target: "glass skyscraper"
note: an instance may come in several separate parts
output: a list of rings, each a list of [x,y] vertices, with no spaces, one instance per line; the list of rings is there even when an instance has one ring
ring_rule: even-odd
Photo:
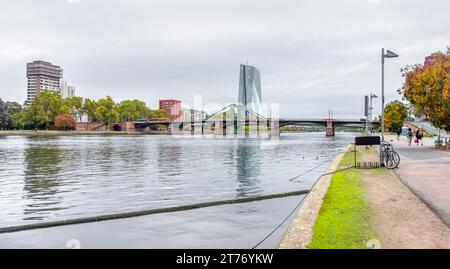
[[[246,107],[247,109],[260,114],[262,113],[262,104],[261,90],[260,71],[256,68],[252,66],[240,64],[240,69],[239,94],[238,103]]]

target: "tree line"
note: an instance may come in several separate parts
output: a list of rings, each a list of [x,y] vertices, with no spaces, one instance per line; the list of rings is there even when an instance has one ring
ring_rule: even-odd
[[[398,91],[404,100],[409,102],[409,107],[401,101],[396,100],[386,105],[385,112],[385,127],[390,130],[394,131],[403,126],[403,120],[407,117],[409,108],[413,112],[416,117],[423,117],[429,120],[434,126],[450,132],[450,47],[444,52],[439,51],[427,56],[422,64],[409,65],[401,69],[402,75],[404,79],[403,85]]]
[[[90,122],[99,122],[105,124],[107,127],[114,122],[127,121],[135,121],[145,118],[167,118],[165,110],[152,110],[142,101],[136,99],[132,100],[125,100],[120,102],[116,102],[109,96],[96,100],[88,99],[90,98],[75,97],[64,99],[59,93],[48,91],[43,91],[39,96],[34,99],[30,105],[26,108],[15,102],[5,102],[0,99],[0,129],[59,129],[64,130],[75,129],[76,121],[82,121],[84,117]]]
[[[402,69],[402,74],[405,80],[401,89],[399,89],[399,93],[403,95],[404,99],[409,101],[413,109],[415,116],[426,117],[435,126],[450,132],[450,48],[445,52],[436,52],[426,57],[424,63],[407,66]]]

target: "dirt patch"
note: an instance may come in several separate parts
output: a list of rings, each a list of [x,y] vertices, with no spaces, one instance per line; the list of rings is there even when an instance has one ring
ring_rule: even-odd
[[[408,249],[415,248],[450,248],[450,229],[416,196],[402,183],[396,175],[389,170],[381,168],[374,170],[361,170],[363,177],[363,184],[366,191],[366,196],[372,215],[373,228],[380,238],[381,248],[404,248]]]

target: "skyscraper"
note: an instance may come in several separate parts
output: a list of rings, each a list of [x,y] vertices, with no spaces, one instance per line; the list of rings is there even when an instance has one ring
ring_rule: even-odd
[[[42,90],[46,90],[60,93],[62,80],[63,72],[62,68],[45,61],[34,61],[27,64],[27,95],[26,106],[30,105],[34,98],[38,96]]]
[[[67,82],[68,81],[64,81],[61,87],[60,92],[61,96],[64,98],[71,98],[75,96],[75,86],[68,85]]]
[[[238,103],[245,106],[250,110],[259,114],[263,113],[262,112],[262,108],[261,101],[262,103],[261,90],[260,71],[256,68],[252,66],[240,64],[240,69],[239,94]]]

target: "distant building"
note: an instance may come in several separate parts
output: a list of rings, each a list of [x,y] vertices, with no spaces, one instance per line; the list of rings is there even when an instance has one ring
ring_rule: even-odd
[[[60,95],[64,98],[71,98],[75,96],[75,86],[68,85],[66,80],[65,80],[61,87],[60,91]]]
[[[174,120],[180,117],[182,113],[181,102],[182,101],[176,100],[159,100],[159,109],[165,110],[167,114],[171,120]]]
[[[240,64],[240,73],[239,90],[238,103],[245,106],[250,110],[259,114],[263,113],[262,112],[262,101],[261,90],[260,71],[256,68],[252,66]]]
[[[30,105],[34,98],[38,96],[42,90],[46,90],[60,93],[62,81],[63,73],[63,69],[60,67],[44,61],[34,61],[27,64],[27,98],[25,104],[26,106]]]
[[[205,119],[209,116],[205,111],[199,110],[194,109],[182,108],[181,112],[182,116],[179,120],[185,122],[190,122],[192,118],[193,119],[196,121],[200,121]]]

